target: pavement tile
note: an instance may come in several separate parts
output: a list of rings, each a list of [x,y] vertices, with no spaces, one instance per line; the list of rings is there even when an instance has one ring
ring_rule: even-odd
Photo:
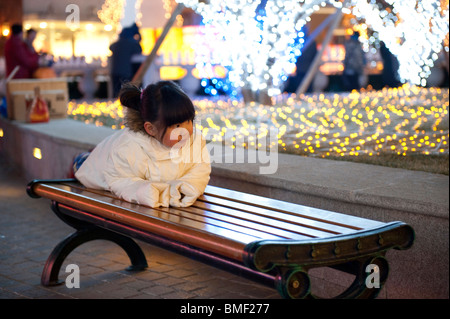
[[[169,287],[177,285],[183,283],[185,283],[185,280],[179,278],[171,277],[166,277],[156,280],[155,281],[156,284],[161,285],[167,286]]]
[[[164,298],[163,296],[166,294],[172,293],[176,290],[174,288],[160,285],[156,285],[151,287],[143,289],[140,291],[154,296],[158,296]]]

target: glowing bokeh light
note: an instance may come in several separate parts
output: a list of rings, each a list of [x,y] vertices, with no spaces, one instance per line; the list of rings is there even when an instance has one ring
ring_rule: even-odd
[[[296,58],[301,52],[303,34],[301,29],[309,20],[310,15],[328,3],[341,4],[337,1],[298,0],[292,1],[260,1],[238,0],[223,1],[219,0],[211,0],[207,3],[194,0],[177,0],[195,11],[202,16],[204,25],[197,47],[197,68],[203,70],[207,76],[211,67],[218,64],[230,69],[228,76],[231,82],[237,90],[244,88],[254,92],[265,91],[271,96],[279,94],[282,86],[295,65]]]
[[[386,47],[398,58],[400,64],[399,69],[399,77],[405,82],[425,86],[435,61],[443,48],[443,42],[449,32],[449,12],[448,3],[442,9],[440,1],[394,0],[385,0],[386,8],[376,1],[371,1],[352,0],[353,14],[365,23],[378,34],[378,38],[386,43]],[[448,43],[446,49],[448,53]]]
[[[120,21],[123,17],[123,13],[124,5],[127,2],[124,0],[106,0],[103,4],[101,9],[97,13],[99,19],[106,25],[111,25],[116,27],[119,25]]]
[[[204,25],[214,27],[206,28],[201,40],[213,49],[202,55],[201,44],[199,45],[200,59],[197,63],[197,67],[207,70],[211,65],[220,64],[231,69],[229,73],[230,81],[238,88],[245,88],[254,91],[267,90],[270,96],[278,94],[280,87],[287,78],[296,57],[300,52],[301,46],[294,45],[294,41],[298,36],[302,26],[308,22],[312,13],[327,5],[343,8],[345,12],[354,14],[364,29],[370,27],[377,35],[379,40],[383,41],[400,62],[399,75],[403,82],[424,86],[439,53],[442,49],[443,41],[448,37],[449,23],[449,14],[448,3],[442,5],[441,1],[393,0],[378,1],[372,0],[325,1],[321,0],[294,0],[290,1],[276,0],[232,0],[228,1],[212,0],[207,2],[195,0],[175,0],[193,9],[203,17]],[[448,53],[448,42],[445,49]]]
[[[226,99],[193,99],[197,112],[196,126],[210,142],[222,142],[231,147],[257,147],[251,139],[262,132],[277,131],[277,143],[270,145],[281,151],[294,150],[301,155],[325,157],[332,156],[353,156],[366,155],[373,156],[387,152],[402,156],[413,153],[424,154],[449,154],[449,148],[449,89],[425,88],[406,84],[399,88],[338,94],[334,93],[324,93],[300,96],[300,99],[294,95],[281,95],[277,97],[274,105],[269,107],[258,103],[245,104],[238,100]],[[108,126],[118,129],[123,128],[123,108],[118,101],[113,102],[97,102],[93,104],[69,102],[69,117],[100,126]]]

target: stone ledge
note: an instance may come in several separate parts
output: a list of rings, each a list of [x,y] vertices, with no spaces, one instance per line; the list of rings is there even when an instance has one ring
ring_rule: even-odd
[[[373,165],[336,161],[324,159],[300,157],[293,155],[279,154],[279,167],[276,174],[270,175],[262,175],[257,172],[258,167],[253,164],[213,164],[213,176],[231,179],[282,190],[323,197],[328,199],[383,208],[395,209],[444,218],[448,218],[449,212],[449,180],[448,176],[436,174],[383,167]]]

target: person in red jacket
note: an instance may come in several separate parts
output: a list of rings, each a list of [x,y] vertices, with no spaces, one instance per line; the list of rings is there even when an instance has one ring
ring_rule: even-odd
[[[6,41],[5,46],[6,74],[8,76],[12,73],[16,66],[20,66],[18,70],[12,78],[18,79],[25,78],[32,78],[33,73],[36,71],[39,66],[39,55],[35,53],[29,51],[26,44],[23,39],[23,32],[22,25],[18,24],[14,24],[11,29],[11,34],[10,38]]]

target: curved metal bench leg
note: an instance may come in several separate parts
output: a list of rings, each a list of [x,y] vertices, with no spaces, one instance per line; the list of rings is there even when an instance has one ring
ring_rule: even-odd
[[[376,298],[387,279],[389,272],[389,265],[387,260],[382,256],[378,256],[376,257],[372,257],[365,260],[359,261],[356,262],[356,266],[355,279],[350,287],[345,291],[336,298],[357,299],[361,299]],[[376,286],[371,281],[369,277],[372,274],[366,270],[368,265],[373,265],[373,269],[376,274],[378,281]]]
[[[344,270],[355,275],[353,283],[345,291],[334,298],[341,299],[359,299],[376,298],[387,279],[389,271],[389,266],[387,261],[382,255],[365,259],[353,261],[333,268]],[[275,277],[275,284],[276,288],[282,297],[291,299],[320,298],[311,293],[311,282],[307,271],[299,267],[290,268],[286,267],[278,267],[278,273]],[[370,277],[371,273],[367,271],[367,265],[373,265],[372,267],[375,273],[378,283],[372,283]]]
[[[48,258],[45,265],[41,278],[41,284],[45,286],[51,286],[63,283],[63,281],[58,280],[58,276],[61,266],[68,255],[76,248],[82,244],[94,240],[100,239],[112,241],[124,249],[130,259],[132,265],[126,270],[135,271],[143,270],[148,267],[146,259],[143,252],[136,242],[129,238],[113,232],[95,227],[90,228],[79,229],[74,233],[66,238],[56,246]]]

